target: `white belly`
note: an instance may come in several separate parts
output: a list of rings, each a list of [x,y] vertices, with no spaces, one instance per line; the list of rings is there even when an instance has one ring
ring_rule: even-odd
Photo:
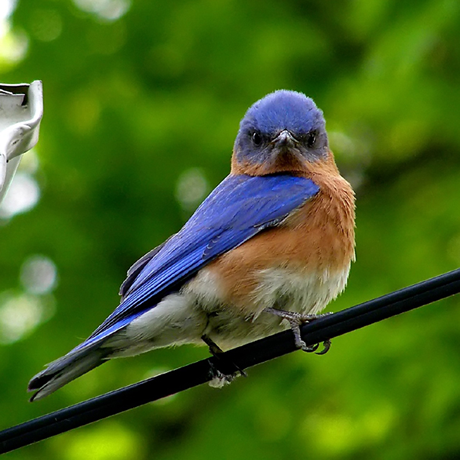
[[[228,349],[277,332],[287,328],[288,324],[278,317],[263,310],[268,307],[308,314],[317,314],[344,289],[349,271],[349,267],[344,271],[335,273],[323,272],[319,274],[307,274],[295,272],[280,268],[261,270],[260,280],[245,313],[223,302],[218,279],[208,270],[202,270],[198,276],[187,284],[179,293],[168,295],[158,305],[134,320],[124,329],[112,337],[104,346],[114,348],[113,357],[134,355],[156,348],[187,343],[202,343],[201,338],[204,333],[223,349]]]
[[[234,315],[234,309],[221,307],[215,311],[214,316],[210,316],[206,334],[220,346],[225,349],[231,348],[256,339],[276,333],[289,327],[287,322],[272,314],[263,311],[268,307],[305,314],[316,314],[323,310],[329,302],[335,298],[345,288],[350,266],[340,273],[330,273],[324,272],[319,275],[307,275],[280,268],[264,270],[260,272],[260,281],[253,297],[253,306],[249,308],[246,316]]]
[[[281,268],[269,269],[261,271],[261,281],[256,292],[256,302],[265,308],[272,307],[290,311],[294,311],[305,314],[316,314],[325,308],[325,306],[339,294],[345,287],[350,267],[348,265],[347,269],[340,272],[332,273],[325,271],[320,273],[308,274],[300,272],[295,272]]]

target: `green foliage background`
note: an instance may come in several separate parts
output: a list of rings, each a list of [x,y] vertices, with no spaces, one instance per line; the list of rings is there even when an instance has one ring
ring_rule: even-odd
[[[345,1],[203,0],[151,1],[19,0],[11,20],[14,34],[28,40],[27,54],[17,63],[0,62],[0,81],[11,83],[43,80],[45,111],[37,153],[39,165],[34,177],[41,189],[41,199],[32,210],[1,221],[0,232],[0,310],[5,296],[26,294],[19,278],[24,261],[36,253],[48,257],[58,267],[59,283],[53,292],[34,296],[43,305],[54,305],[54,313],[16,340],[0,344],[0,426],[4,428],[206,356],[206,349],[187,347],[159,351],[127,360],[113,361],[84,376],[43,401],[29,405],[25,391],[28,380],[48,362],[64,354],[90,333],[118,304],[117,290],[130,264],[181,227],[201,198],[228,173],[232,144],[240,119],[249,105],[267,93],[280,88],[296,89],[312,97],[325,113],[331,144],[342,172],[352,181],[357,192],[357,256],[346,293],[329,308],[335,311],[458,267],[460,259],[460,80],[460,3],[454,0],[353,0]],[[239,458],[244,459],[447,459],[460,457],[460,300],[453,298],[335,339],[331,351],[324,357],[296,353],[250,370],[248,379],[241,379],[220,391],[204,386],[9,454],[10,459],[86,460]]]

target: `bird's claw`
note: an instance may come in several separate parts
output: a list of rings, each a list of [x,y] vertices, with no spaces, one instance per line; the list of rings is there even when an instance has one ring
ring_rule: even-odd
[[[302,342],[304,343],[301,343],[299,348],[303,351],[308,353],[317,352],[315,351],[319,348],[319,344],[310,345],[306,345],[306,344],[303,340]]]
[[[331,346],[331,341],[332,340],[328,339],[324,341],[323,342],[323,346],[324,348],[320,351],[315,353],[318,355],[324,355],[330,350]]]
[[[300,325],[311,322],[319,318],[333,314],[329,312],[324,314],[316,315],[302,314],[297,312],[293,312],[275,309],[276,308],[267,308],[265,311],[280,317],[288,321],[294,336],[295,344],[297,348],[309,353],[314,352],[319,355],[323,355],[327,353],[331,346],[331,341],[328,339],[323,342],[323,349],[317,353],[320,344],[307,345],[301,336]]]
[[[317,351],[319,347],[319,343],[312,345],[308,345],[303,341],[299,344],[299,348],[303,351],[310,353],[314,352],[318,355],[322,355],[326,354],[329,350],[331,346],[331,341],[328,339],[323,342],[323,347],[324,347],[321,351]]]

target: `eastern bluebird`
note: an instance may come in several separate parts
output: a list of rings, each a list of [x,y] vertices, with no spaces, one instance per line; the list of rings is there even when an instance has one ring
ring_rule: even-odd
[[[298,347],[310,351],[300,337],[299,324],[319,312],[344,289],[354,255],[354,193],[348,182],[340,176],[329,147],[323,114],[311,99],[298,92],[280,90],[266,96],[250,107],[241,122],[234,146],[230,173],[204,201],[180,231],[144,256],[130,268],[120,290],[121,303],[90,337],[67,354],[53,362],[29,382],[29,391],[38,390],[30,400],[40,399],[111,358],[131,356],[157,348],[189,343],[210,345],[211,351],[230,348],[286,329],[290,323]]]

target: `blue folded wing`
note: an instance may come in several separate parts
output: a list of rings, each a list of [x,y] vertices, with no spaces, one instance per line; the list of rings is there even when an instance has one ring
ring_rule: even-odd
[[[319,188],[312,180],[288,175],[275,175],[260,177],[239,175],[227,177],[209,196],[196,211],[182,229],[159,247],[149,253],[137,262],[130,271],[121,291],[123,297],[121,303],[114,311],[79,348],[88,346],[105,338],[128,324],[134,319],[155,306],[167,294],[176,291],[200,269],[218,256],[237,247],[264,229],[278,225],[292,211],[299,207],[318,192]]]

